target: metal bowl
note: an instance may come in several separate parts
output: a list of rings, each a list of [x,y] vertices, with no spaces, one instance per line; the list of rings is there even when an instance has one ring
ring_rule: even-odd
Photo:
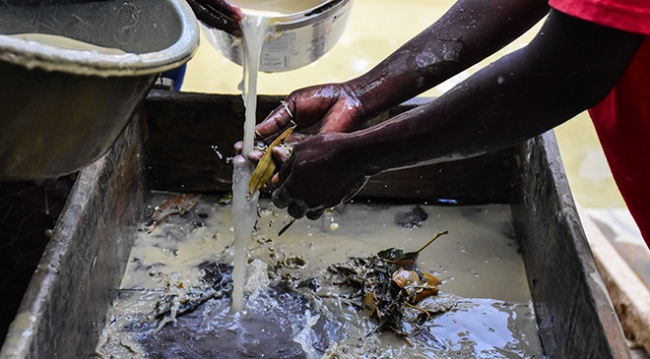
[[[188,5],[182,0],[84,0],[5,0],[0,2],[0,78],[3,82],[0,93],[0,180],[31,180],[56,177],[73,172],[95,161],[109,149],[125,126],[139,103],[150,89],[157,75],[166,70],[180,66],[191,58],[198,45],[199,33],[197,22]],[[62,36],[103,47],[118,48],[126,52],[120,55],[68,49],[10,36],[24,33],[35,33]]]
[[[355,0],[328,0],[315,8],[295,14],[274,18],[269,30],[270,35],[262,47],[259,70],[265,72],[281,72],[293,70],[307,65],[317,60],[333,47],[342,35],[346,27]],[[232,61],[240,65],[242,64],[242,53],[240,39],[220,30],[203,27],[207,39],[219,52]]]

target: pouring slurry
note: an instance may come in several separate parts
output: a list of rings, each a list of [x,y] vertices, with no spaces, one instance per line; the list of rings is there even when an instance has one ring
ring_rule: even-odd
[[[259,193],[254,193],[249,199],[248,192],[248,186],[253,170],[253,166],[247,158],[248,153],[253,150],[254,134],[256,122],[255,116],[257,104],[257,76],[261,47],[265,37],[269,20],[269,16],[246,14],[241,23],[242,30],[244,35],[245,62],[243,79],[241,83],[244,101],[246,107],[242,156],[236,158],[233,162],[234,167],[233,178],[233,225],[235,232],[235,252],[233,278],[234,283],[231,312],[237,313],[242,309],[243,301],[243,287],[246,276],[246,247],[256,221],[257,209],[257,200]]]
[[[240,23],[243,35],[243,66],[244,72],[243,79],[240,85],[246,107],[242,156],[234,159],[233,186],[233,213],[235,236],[235,252],[233,278],[234,285],[231,310],[234,314],[243,308],[243,288],[246,278],[246,246],[255,225],[257,212],[257,200],[259,193],[248,194],[248,185],[254,168],[246,156],[253,150],[254,135],[256,122],[255,116],[257,105],[257,76],[260,66],[261,52],[266,39],[273,35],[269,26],[278,16],[289,15],[306,11],[326,2],[322,0],[285,0],[261,1],[245,0],[237,3],[243,8],[244,17]]]
[[[280,15],[290,15],[300,13],[314,8],[326,2],[326,0],[269,0],[265,1],[255,0],[240,0],[235,2],[243,8],[245,14],[260,13],[264,13],[275,16]]]

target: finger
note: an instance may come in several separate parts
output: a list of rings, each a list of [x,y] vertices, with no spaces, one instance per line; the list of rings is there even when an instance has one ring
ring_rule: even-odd
[[[311,220],[315,220],[319,218],[323,215],[324,211],[324,209],[316,209],[318,210],[313,210],[307,211],[306,216],[307,218]]]
[[[256,126],[256,133],[265,138],[286,129],[292,123],[292,115],[295,105],[293,100],[289,99],[288,100],[271,112],[263,122]]]
[[[238,141],[234,144],[234,148],[237,154],[241,154],[243,150],[243,141]]]
[[[297,219],[304,217],[307,212],[307,210],[304,206],[294,202],[288,206],[287,212],[293,217]]]
[[[257,134],[257,130],[255,134],[256,135],[255,139],[260,139],[264,144],[268,146],[269,145],[278,137],[281,135],[281,132],[274,133],[267,136],[263,136],[258,133]]]
[[[240,168],[247,165],[248,162],[247,161],[242,155],[236,155],[233,159],[233,166],[237,168]]]
[[[225,0],[203,0],[205,4],[211,7],[218,12],[231,19],[235,21],[241,21],[243,18],[243,13],[240,7],[237,5]]]
[[[291,196],[290,196],[283,186],[273,191],[272,196],[272,200],[275,205],[280,208],[284,208],[289,206],[292,202]]]
[[[272,177],[271,182],[276,188],[281,187],[287,179],[291,172],[291,170],[295,157],[291,155],[287,160],[283,162],[278,172]]]
[[[254,163],[255,163],[259,162],[264,154],[263,152],[257,150],[253,150],[251,151],[250,151],[247,157],[248,157],[248,159]]]
[[[247,158],[252,161],[256,163],[260,160],[263,155],[265,150],[268,147],[261,142],[256,142],[252,150],[247,154]],[[233,146],[237,154],[243,154],[243,141],[237,141]]]
[[[200,4],[195,0],[187,0],[188,4],[189,4],[198,20],[211,27],[219,29],[238,37],[242,36],[240,25],[237,21],[228,18],[219,13]]]
[[[288,170],[284,170],[284,163],[287,163],[285,162],[284,162],[279,171],[271,178],[271,182],[274,187],[280,187],[286,180],[289,175],[290,171]]]
[[[283,181],[280,180],[279,173],[276,173],[271,179],[271,184],[276,188],[280,186]]]
[[[291,156],[292,152],[292,147],[288,146],[277,146],[272,149],[273,153],[273,156],[277,159],[282,163],[286,162]]]

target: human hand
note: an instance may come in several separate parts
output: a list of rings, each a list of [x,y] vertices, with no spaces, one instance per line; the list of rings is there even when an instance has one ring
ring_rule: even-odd
[[[283,104],[276,109],[261,123],[256,128],[257,137],[268,144],[293,123],[298,126],[286,142],[289,146],[277,146],[273,148],[273,156],[284,168],[272,178],[272,184],[279,188],[274,192],[275,204],[281,207],[287,207],[290,214],[297,218],[305,216],[312,219],[320,217],[324,210],[351,198],[366,182],[365,176],[346,171],[336,174],[341,178],[336,180],[337,188],[328,186],[329,195],[319,187],[329,183],[317,183],[332,173],[328,169],[312,178],[311,173],[319,173],[315,171],[305,169],[322,162],[325,168],[331,163],[338,161],[330,157],[326,158],[316,152],[329,153],[334,142],[334,133],[350,132],[360,127],[365,119],[362,104],[355,95],[351,86],[346,83],[313,86],[292,92]],[[248,158],[256,164],[264,154],[257,150],[248,153]],[[237,153],[241,153],[244,144],[240,141],[234,145]],[[318,196],[307,194],[310,190],[301,186],[311,186]],[[319,148],[309,148],[313,144]],[[298,194],[294,197],[287,193]],[[310,156],[317,156],[312,161]]]
[[[349,84],[328,84],[309,87],[297,90],[291,93],[283,104],[277,108],[261,123],[256,128],[257,134],[262,138],[267,138],[278,134],[288,127],[292,121],[297,125],[295,137],[331,132],[349,132],[357,129],[363,120],[363,105],[359,100]]]
[[[275,205],[281,208],[287,207],[288,213],[295,218],[300,218],[304,216],[312,220],[320,217],[326,209],[333,207],[350,199],[364,186],[369,177],[364,171],[364,167],[354,161],[352,156],[345,149],[345,134],[333,133],[325,133],[306,138],[294,144],[290,156],[285,158],[279,172],[274,175],[271,182],[276,188],[273,193],[273,201]]]
[[[238,37],[242,37],[242,34],[239,22],[243,19],[243,14],[239,6],[233,4],[226,0],[187,0],[194,13],[198,20],[211,27],[219,29]]]
[[[309,87],[293,91],[280,106],[270,113],[264,121],[256,126],[256,138],[268,144],[291,125],[295,123],[297,127],[287,142],[295,142],[299,140],[319,133],[338,132],[350,132],[358,128],[364,119],[363,112],[363,104],[359,101],[350,85],[345,84],[328,84]],[[274,150],[274,157],[282,162],[289,156],[285,147],[278,146]],[[250,160],[257,163],[263,155],[261,151],[253,150],[247,155]],[[236,153],[241,153],[243,146],[241,141],[235,144]]]

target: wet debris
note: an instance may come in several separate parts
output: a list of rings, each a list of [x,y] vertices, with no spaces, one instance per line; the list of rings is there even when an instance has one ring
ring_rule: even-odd
[[[315,277],[307,279],[301,281],[297,284],[296,288],[306,288],[310,290],[315,293],[316,293],[320,290],[321,286],[320,281]]]
[[[416,312],[415,318],[420,322],[430,319],[431,315],[439,312],[444,309],[445,305],[438,305],[430,301],[425,301],[438,293],[438,287],[441,283],[440,279],[417,268],[416,263],[419,253],[441,236],[449,232],[444,231],[435,235],[431,240],[415,252],[406,252],[397,248],[389,248],[367,258],[353,257],[346,263],[330,265],[327,270],[339,279],[332,284],[351,288],[355,291],[347,297],[351,303],[361,309],[377,323],[373,332],[377,332],[390,330],[402,338],[410,345],[409,334],[404,330],[403,321],[407,310]]]
[[[198,266],[204,275],[201,280],[206,287],[186,287],[183,282],[174,283],[168,282],[164,290],[165,294],[160,301],[156,303],[154,313],[155,317],[162,320],[160,328],[167,322],[173,321],[180,316],[193,311],[201,305],[211,299],[219,299],[223,297],[229,297],[232,291],[232,274],[233,266],[230,264],[205,261]]]
[[[340,343],[332,343],[321,358],[322,359],[391,359],[391,355],[382,349],[378,338],[374,337],[369,337],[355,345]]]
[[[154,211],[151,216],[146,226],[150,227],[149,233],[151,233],[171,215],[181,214],[186,212],[194,206],[200,197],[202,195],[196,194],[181,194],[165,202],[159,206],[155,207]]]
[[[265,150],[253,173],[249,182],[249,188],[248,197],[254,196],[252,195],[261,189],[272,177],[276,168],[276,164],[273,158],[272,153],[273,148],[282,144],[284,140],[290,136],[296,126],[295,125],[288,128],[273,141]]]
[[[227,205],[232,203],[233,194],[232,191],[230,191],[219,199],[217,203],[220,205]]]
[[[294,269],[302,269],[306,267],[307,266],[307,262],[301,257],[291,255],[293,256],[287,256],[283,261],[284,267]]]
[[[291,220],[284,226],[281,229],[278,233],[278,236],[280,236],[289,229],[290,226],[294,223],[296,219],[295,218],[291,218]]]
[[[396,214],[396,223],[405,228],[419,228],[424,221],[428,218],[428,215],[424,209],[421,206],[417,205],[409,212]]]

